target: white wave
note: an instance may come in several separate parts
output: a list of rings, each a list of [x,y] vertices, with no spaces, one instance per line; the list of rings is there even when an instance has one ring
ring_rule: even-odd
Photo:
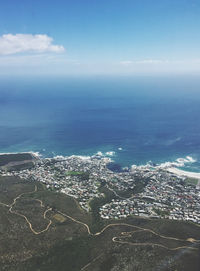
[[[95,154],[98,156],[104,156],[104,154],[100,151],[99,151]]]
[[[149,162],[145,165],[139,165],[141,166],[133,165],[131,166],[131,170],[140,169],[158,168],[164,169],[178,167],[183,167],[187,164],[191,164],[196,162],[196,161],[193,157],[189,156],[184,157],[186,158],[179,158],[172,162],[165,162],[155,166],[152,166],[151,161]]]
[[[120,147],[119,146],[118,150],[121,151],[124,149]]]
[[[133,164],[131,167],[131,171],[133,171],[137,169],[141,170],[145,170],[148,169],[153,168],[152,165],[151,166],[148,162],[146,165],[140,165],[138,166]]]
[[[115,152],[113,151],[109,151],[105,153],[105,155],[110,156],[114,156],[115,154]]]
[[[41,156],[43,155],[38,152],[34,152],[30,151],[32,152],[27,152],[29,153],[36,157],[37,158],[43,157]]]
[[[114,152],[109,152],[103,153],[100,151],[97,152],[97,153],[91,156],[77,155],[66,156],[58,155],[54,156],[53,158],[57,160],[63,160],[72,159],[74,158],[83,160],[87,161],[85,160],[90,160],[94,158],[98,158],[97,157],[105,161],[106,162],[110,162],[112,161],[110,157],[107,156],[112,156],[116,153]]]
[[[110,157],[115,155],[116,153],[113,151],[109,151],[104,153],[100,151],[99,151],[95,154],[93,155],[96,156],[101,157],[105,157],[109,156]]]
[[[168,162],[162,163],[157,167],[162,168],[178,167],[183,167],[187,164],[193,163],[197,161],[193,158],[189,156],[184,157],[186,158],[179,158],[177,159],[173,162]]]
[[[75,155],[72,155],[67,158],[78,158],[82,160],[90,160],[91,158],[91,156]]]
[[[193,158],[189,156],[186,156],[186,158],[190,161],[192,162],[190,163],[193,163],[197,161],[198,160],[196,160]]]

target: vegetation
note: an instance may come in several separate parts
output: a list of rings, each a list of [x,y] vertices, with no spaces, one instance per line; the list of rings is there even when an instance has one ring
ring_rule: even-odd
[[[186,178],[185,182],[186,184],[190,184],[196,186],[198,182],[198,180],[194,178]]]
[[[162,210],[157,208],[153,208],[153,211],[158,215],[162,217],[168,216],[170,213],[168,210]]]
[[[34,165],[35,164],[31,161],[29,162],[24,162],[23,164],[17,165],[7,166],[7,171],[18,171],[26,169],[31,169]]]
[[[6,154],[0,155],[0,168],[2,167],[3,169],[8,171],[17,170],[29,169],[33,167],[34,165],[34,158],[31,153],[20,153],[18,154]]]
[[[42,257],[38,256],[34,257],[30,260],[26,262],[21,264],[18,270],[22,270],[37,271],[41,270],[44,271],[50,271],[48,270],[55,271],[57,270],[62,271],[66,270],[69,271],[78,271],[85,265],[92,260],[90,255],[92,247],[91,248],[92,243],[88,237],[78,237],[70,241],[63,241],[56,244],[49,250],[47,254]]]
[[[160,247],[152,246],[144,246],[116,245],[111,241],[113,236],[120,236],[121,231],[130,231],[130,228],[123,226],[119,227],[114,227],[97,238],[90,236],[85,236],[73,238],[71,241],[62,241],[57,243],[42,256],[36,256],[31,259],[24,262],[9,271],[19,271],[23,270],[38,271],[56,270],[65,271],[67,266],[67,271],[80,271],[82,267],[91,262],[93,263],[85,270],[94,271],[127,270],[132,270],[151,271],[156,270],[199,271],[199,250],[193,251],[188,250],[172,251],[164,249]],[[130,218],[121,222],[128,223],[155,230],[159,233],[169,236],[176,236],[179,238],[185,238],[185,232],[189,235],[199,237],[199,229],[189,224],[176,221],[162,220],[150,221],[150,220]],[[136,232],[126,241],[135,242],[153,242],[171,247],[175,247],[188,244],[187,242],[183,243],[179,241],[160,238],[149,232]]]
[[[11,162],[16,162],[28,160],[33,160],[33,158],[31,154],[29,153],[20,153],[16,154],[6,154],[0,155],[0,166],[3,166]]]
[[[92,222],[90,226],[92,231],[95,233],[101,230],[104,224],[104,223],[100,216],[99,212],[99,208],[103,205],[110,202],[114,198],[116,198],[116,195],[110,190],[106,187],[105,188],[105,183],[101,183],[101,184],[98,190],[99,190],[99,192],[104,194],[104,197],[96,198],[95,198],[89,202],[89,204],[92,216]]]
[[[0,202],[10,205],[18,194],[34,191],[35,183],[39,191],[24,195],[17,202],[14,210],[28,216],[35,230],[41,230],[45,228],[47,222],[43,217],[43,213],[46,209],[51,207],[52,211],[48,212],[47,217],[53,220],[49,230],[39,235],[34,235],[31,231],[25,219],[9,212],[7,207],[0,205],[0,223],[1,239],[0,246],[1,256],[0,261],[1,271],[37,271],[58,270],[79,271],[91,261],[91,265],[85,270],[89,271],[130,270],[150,271],[155,270],[199,271],[199,250],[184,250],[172,251],[159,247],[148,245],[142,246],[134,246],[126,244],[117,244],[112,241],[113,237],[120,237],[122,232],[129,232],[133,230],[130,226],[121,225],[110,227],[101,234],[97,236],[90,236],[85,226],[74,221],[69,218],[58,213],[58,210],[69,216],[90,226],[94,233],[103,228],[104,224],[121,223],[143,227],[164,235],[184,239],[189,238],[200,239],[200,234],[199,227],[191,223],[161,219],[154,220],[135,218],[129,218],[122,220],[104,221],[98,216],[99,207],[112,199],[116,196],[102,182],[98,190],[105,195],[98,199],[97,198],[90,202],[91,210],[91,215],[82,210],[75,200],[63,194],[45,190],[43,185],[35,182],[26,181],[15,177],[0,177]],[[138,232],[129,237],[124,237],[130,242],[154,242],[172,247],[191,244],[187,241],[183,243],[177,240],[163,239],[149,232]],[[41,207],[39,201],[34,200],[42,200],[45,207]],[[164,262],[166,269],[162,269]]]
[[[85,172],[73,171],[70,171],[66,172],[67,177],[68,176],[72,176],[73,178],[73,176],[80,177],[81,180],[89,180],[89,172]]]
[[[135,194],[143,192],[144,188],[148,183],[150,179],[149,178],[143,179],[138,178],[138,180],[136,180],[135,184],[137,185],[135,186],[133,191],[134,193]]]
[[[127,188],[129,189],[123,190],[115,190],[116,192],[120,197],[129,198],[132,196],[133,196],[135,190],[133,189]]]

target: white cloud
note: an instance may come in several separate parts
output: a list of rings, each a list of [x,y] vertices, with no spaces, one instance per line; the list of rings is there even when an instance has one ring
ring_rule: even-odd
[[[132,59],[119,62],[118,63],[119,70],[123,71],[124,74],[160,74],[164,73],[168,74],[173,73],[180,74],[191,73],[199,73],[200,71],[200,58],[195,58],[191,59],[187,58],[189,59],[169,59],[171,60],[163,59],[151,59],[131,60]]]
[[[48,52],[52,52],[57,53],[66,51],[62,45],[54,45],[52,44],[53,40],[52,38],[44,34],[39,34],[35,35],[29,34],[15,34],[17,35],[9,34],[5,34],[1,36],[0,37],[0,55],[9,55],[18,53],[33,52],[41,53]]]
[[[123,61],[121,61],[120,64],[126,66],[132,65],[133,63],[133,61],[127,60]]]
[[[169,63],[169,61],[167,60],[151,59],[146,59],[144,60],[133,61],[129,60],[121,61],[120,64],[126,66],[130,66],[136,64],[160,64]]]
[[[145,59],[147,60],[136,61],[133,63],[140,64],[157,64],[168,63],[168,61],[166,60],[152,59]]]

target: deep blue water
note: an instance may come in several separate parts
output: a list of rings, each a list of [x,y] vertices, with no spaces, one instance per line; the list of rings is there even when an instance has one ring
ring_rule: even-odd
[[[28,78],[24,79],[14,78],[5,78],[0,80],[0,152],[29,151],[29,150],[38,151],[45,156],[78,154],[85,155],[90,155],[100,151],[104,152],[111,151],[117,152],[114,159],[122,165],[145,164],[150,160],[156,163],[167,161],[172,161],[179,157],[184,157],[188,155],[200,160],[200,79],[195,77],[141,78],[102,78],[95,78]],[[187,169],[200,171],[200,164],[196,162]]]

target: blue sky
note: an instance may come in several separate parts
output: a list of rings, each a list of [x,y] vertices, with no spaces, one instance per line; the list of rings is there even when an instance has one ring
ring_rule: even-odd
[[[72,0],[47,0],[7,0],[0,3],[0,74],[13,73],[66,74],[149,74],[178,73],[200,73],[200,0],[194,0]]]

